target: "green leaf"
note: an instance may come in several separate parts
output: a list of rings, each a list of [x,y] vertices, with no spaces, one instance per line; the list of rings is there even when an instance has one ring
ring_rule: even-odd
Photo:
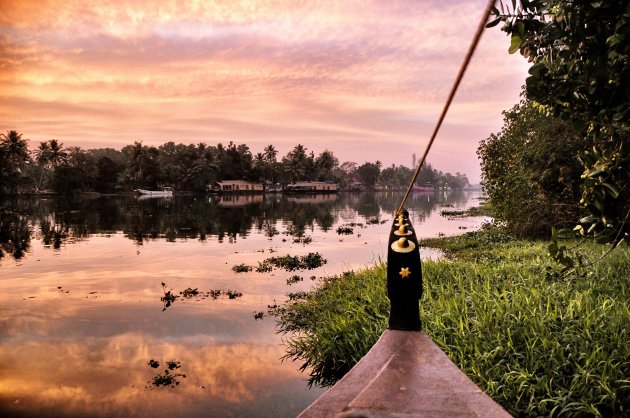
[[[614,46],[620,42],[621,40],[621,38],[619,34],[614,34],[607,38],[606,42],[610,47]]]
[[[570,268],[574,266],[574,262],[570,257],[564,256],[559,259],[559,261],[560,263],[565,266],[569,268]]]
[[[533,76],[537,78],[539,78],[541,74],[546,67],[544,63],[536,63],[529,68],[528,73]]]
[[[508,51],[511,55],[512,54],[519,50],[520,47],[522,42],[522,38],[517,34],[513,32],[511,39],[511,44]]]
[[[598,168],[600,169],[595,169],[595,170],[589,173],[588,177],[592,179],[596,178],[599,175],[606,172],[606,170],[604,169]]]
[[[619,191],[615,186],[608,183],[603,183],[600,185],[606,188],[608,193],[613,199],[617,199],[617,198],[619,195]]]
[[[599,218],[594,216],[588,216],[581,218],[579,221],[579,223],[584,224],[590,224],[599,220]]]
[[[501,20],[501,18],[499,17],[489,22],[485,25],[485,28],[490,28],[496,26]]]

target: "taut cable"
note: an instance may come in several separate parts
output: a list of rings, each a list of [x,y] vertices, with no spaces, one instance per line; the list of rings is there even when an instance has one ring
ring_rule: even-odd
[[[489,0],[478,26],[472,42],[469,48],[458,74],[444,107],[427,146],[398,209],[395,215],[402,213],[403,208],[423,165],[430,150],[448,110],[457,90],[465,72],[469,64],[480,39],[485,25],[490,15],[495,0]]]

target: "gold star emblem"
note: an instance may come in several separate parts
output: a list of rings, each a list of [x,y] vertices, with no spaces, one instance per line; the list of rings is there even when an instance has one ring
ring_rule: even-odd
[[[399,275],[403,278],[407,278],[410,276],[411,272],[408,267],[404,267],[406,268],[401,268],[401,270],[399,273]]]

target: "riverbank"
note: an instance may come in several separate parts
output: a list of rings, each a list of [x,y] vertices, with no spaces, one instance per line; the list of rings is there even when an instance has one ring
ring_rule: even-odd
[[[558,274],[559,269],[546,254],[547,243],[514,240],[495,227],[455,237],[427,240],[422,244],[442,248],[447,255],[445,260],[423,262],[424,294],[420,304],[423,329],[433,340],[478,386],[515,416],[566,415],[622,416],[630,409],[630,332],[630,293],[627,268],[630,263],[630,249],[625,245],[620,247],[589,268],[567,277]],[[386,328],[389,302],[385,294],[385,265],[379,264],[360,272],[325,278],[316,292],[291,294],[289,304],[275,309],[287,349],[287,357],[303,362],[303,369],[309,371],[311,384],[331,385],[347,372],[370,348]],[[578,249],[584,261],[598,259],[609,248],[589,242]]]

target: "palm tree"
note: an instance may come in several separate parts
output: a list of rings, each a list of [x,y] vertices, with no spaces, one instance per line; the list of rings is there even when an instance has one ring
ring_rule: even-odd
[[[265,157],[263,153],[256,153],[254,156],[253,162],[255,167],[260,169],[262,170],[264,166],[266,159],[265,161]]]
[[[17,131],[11,130],[4,134],[0,134],[0,154],[2,157],[2,173],[0,173],[4,183],[9,184],[11,194],[16,194],[17,187],[20,182],[25,164],[30,161],[30,153],[28,149],[27,140],[22,139],[22,134],[18,134]]]
[[[134,144],[129,147],[129,152],[127,161],[128,167],[127,171],[132,183],[133,187],[137,187],[139,182],[143,175],[143,165],[145,153],[143,146],[141,141],[135,141]]]
[[[49,163],[50,150],[49,143],[45,141],[41,141],[38,148],[34,153],[35,155],[35,160],[40,167],[41,171],[40,177],[37,188],[41,189],[42,180],[46,170]]]
[[[267,169],[268,173],[266,173],[266,177],[271,177],[271,183],[275,185],[275,175],[278,170],[277,156],[278,152],[276,148],[270,144],[264,148],[264,157],[267,164]]]
[[[18,134],[16,130],[7,131],[7,134],[0,134],[0,144],[4,149],[5,157],[11,168],[15,171],[21,171],[24,164],[30,160],[30,153],[28,149],[27,140],[22,138],[22,134]]]
[[[52,167],[56,167],[60,164],[66,162],[68,158],[68,154],[63,148],[63,144],[59,142],[55,139],[51,139],[49,142],[49,155],[48,159],[49,163]]]
[[[334,156],[333,152],[328,150],[324,150],[318,157],[316,160],[317,173],[320,180],[329,180],[332,174],[332,170],[339,164],[338,159]]]
[[[307,158],[306,149],[303,145],[299,144],[292,149],[283,160],[283,164],[285,170],[289,176],[290,181],[294,182],[303,179],[306,169],[306,162]]]
[[[267,179],[267,167],[268,165],[265,158],[264,154],[259,152],[254,155],[253,160],[252,170],[253,172],[253,176],[256,180]]]
[[[265,160],[269,163],[275,163],[277,160],[277,156],[278,152],[272,144],[268,145],[264,148],[264,154]]]
[[[34,152],[35,157],[35,161],[41,166],[43,167],[47,165],[49,156],[50,150],[48,142],[44,141],[40,142],[39,147]]]

